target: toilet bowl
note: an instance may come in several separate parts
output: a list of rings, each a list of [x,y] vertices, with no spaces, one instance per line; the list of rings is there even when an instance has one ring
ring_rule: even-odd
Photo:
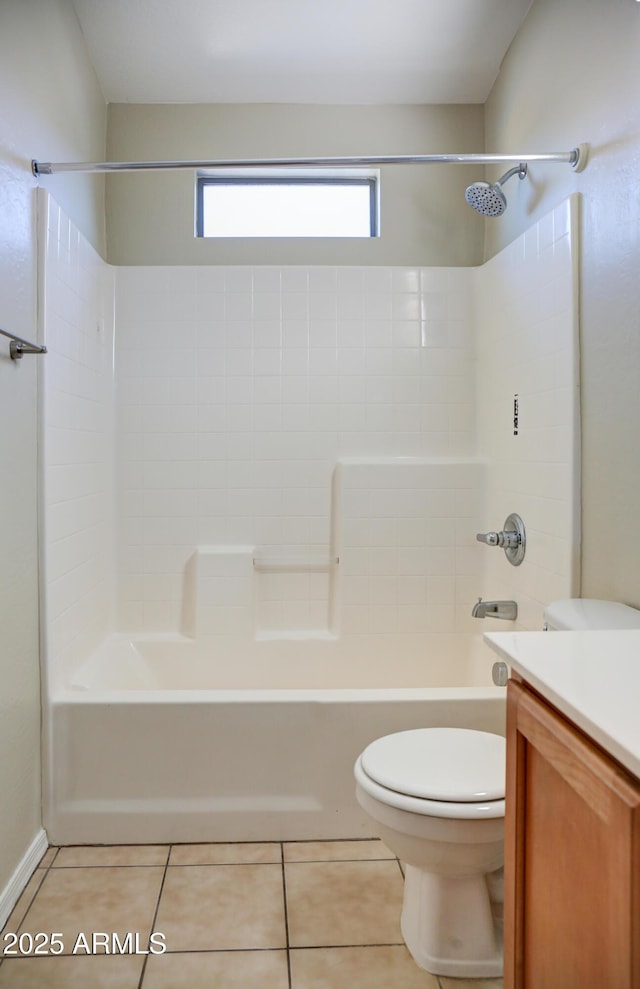
[[[362,752],[354,767],[357,801],[374,822],[379,835],[406,866],[401,928],[406,945],[419,966],[434,974],[465,978],[501,976],[502,972],[501,926],[489,890],[500,884],[486,880],[503,865],[505,758],[505,739],[490,733],[454,728],[431,728],[401,732],[375,740]]]

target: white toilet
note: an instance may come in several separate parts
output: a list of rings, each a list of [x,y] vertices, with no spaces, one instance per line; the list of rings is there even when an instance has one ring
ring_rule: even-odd
[[[597,630],[635,628],[640,628],[640,611],[634,608],[618,602],[603,600],[579,598],[555,601],[547,606],[544,613],[544,628],[549,631],[566,630]]]
[[[406,945],[419,966],[432,973],[457,977],[490,977],[502,975],[502,955],[485,876],[503,865],[505,770],[505,739],[497,735],[459,728],[432,728],[407,731],[383,737],[370,744],[355,763],[356,797],[362,808],[374,820],[377,833],[406,865],[405,885],[401,927]]]
[[[401,924],[404,940],[418,966],[434,974],[466,978],[496,977],[502,975],[501,919],[499,901],[499,876],[492,875],[502,867],[505,799],[505,739],[486,732],[455,728],[431,728],[406,731],[386,736],[371,743],[357,759],[354,769],[357,801],[374,822],[377,833],[407,866]],[[615,602],[576,599],[551,603],[545,611],[545,629],[554,630],[640,627],[640,611]]]

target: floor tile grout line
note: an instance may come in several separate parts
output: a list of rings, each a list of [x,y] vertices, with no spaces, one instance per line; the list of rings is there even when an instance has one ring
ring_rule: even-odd
[[[55,866],[43,867],[43,871],[49,872],[53,868],[55,872],[76,869],[116,869],[163,868],[165,863],[157,862],[155,863],[134,863],[94,864]],[[235,861],[225,862],[168,862],[168,868],[176,868],[207,867],[260,865],[281,865],[282,858],[268,862]],[[385,858],[327,859],[310,859],[290,861],[286,860],[286,865],[329,864],[387,862],[399,861],[393,856]]]
[[[373,837],[371,838],[352,837],[350,838],[322,838],[300,839],[284,839],[281,844],[340,844],[364,842],[377,843],[382,843],[381,839]]]
[[[72,865],[52,867],[55,872],[69,871],[73,869],[126,869],[164,868],[167,863],[158,862],[153,864],[146,863],[142,864],[116,864],[106,865],[102,864],[88,865]]]
[[[86,842],[78,844],[73,843],[56,846],[50,845],[49,849],[56,848],[56,853],[63,849],[106,848],[114,848],[118,849],[125,848],[143,848],[152,847],[164,849],[172,847],[172,843],[166,842],[125,842],[115,843],[93,842]],[[187,844],[197,844],[192,842]]]
[[[253,946],[236,948],[231,947],[213,948],[180,948],[175,950],[167,949],[165,955],[180,954],[232,954],[255,953],[286,952],[286,947],[258,947]]]
[[[403,941],[395,942],[382,942],[317,945],[297,945],[289,948],[283,947],[205,948],[191,948],[172,950],[168,949],[164,954],[169,955],[195,954],[193,955],[218,954],[275,953],[291,951],[313,951],[380,948],[395,948],[405,946]],[[55,956],[41,956],[31,955],[17,956],[8,960],[15,962],[38,961],[44,958],[50,959],[54,957],[64,959],[78,956],[65,952]],[[114,953],[108,957],[123,957]],[[85,954],[80,957],[89,957]]]
[[[393,862],[396,857],[395,855],[385,855],[385,858],[377,858],[373,857],[364,859],[360,858],[354,859],[283,859],[288,865],[306,865],[310,862]]]
[[[151,924],[150,935],[155,932],[155,925],[158,914],[169,863],[172,847],[169,843],[167,847],[167,855],[164,867],[164,870],[157,899],[156,905]],[[149,955],[146,955],[143,962],[137,989],[142,989],[143,983],[145,976]]]
[[[233,862],[211,863],[171,864],[167,867],[171,870],[176,869],[205,869],[228,868],[241,868],[268,867],[279,866],[283,863],[280,860],[269,862]]]
[[[237,845],[281,845],[282,841],[276,840],[257,841],[255,840],[243,840],[239,841],[221,841],[199,842],[174,842],[170,844],[170,848],[177,848],[193,846],[211,845],[212,846]],[[167,843],[160,843],[161,846]]]
[[[288,989],[292,989],[291,959],[290,952],[289,922],[288,915],[285,862],[284,849],[284,842],[280,842],[280,847],[282,863],[281,862],[283,891],[284,912],[286,951],[288,985]]]
[[[333,950],[363,948],[396,947],[402,947],[405,941],[398,941],[396,942],[373,942],[341,944],[323,944],[295,945],[289,950],[301,951],[324,950]]]
[[[162,954],[219,954],[232,953],[236,954],[245,953],[257,953],[282,952],[286,951],[286,947],[258,947],[253,946],[237,948],[228,947],[218,948],[179,948],[174,950],[168,949]],[[95,957],[104,954],[110,957],[121,957],[128,956],[129,952],[103,952],[96,952],[89,955],[85,954],[74,954],[63,952],[57,955],[23,955],[12,957],[8,960],[14,961],[35,960],[42,958]],[[348,945],[345,947],[360,947],[363,945]],[[365,948],[371,945],[364,945]]]

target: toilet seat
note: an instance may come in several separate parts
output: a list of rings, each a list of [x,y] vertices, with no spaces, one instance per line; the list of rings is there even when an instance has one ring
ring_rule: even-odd
[[[506,745],[504,737],[474,730],[451,728],[431,728],[405,731],[385,736],[374,741],[362,752],[362,767],[369,777],[382,786],[410,796],[449,802],[476,802],[503,799],[505,794]]]
[[[427,816],[463,819],[504,817],[505,769],[505,740],[501,736],[467,729],[420,729],[397,733],[376,740],[366,748],[356,763],[355,772],[357,783],[374,798],[399,809]]]

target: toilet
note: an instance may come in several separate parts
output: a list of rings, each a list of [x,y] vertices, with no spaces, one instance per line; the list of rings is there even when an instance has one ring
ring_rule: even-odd
[[[503,856],[505,797],[505,738],[494,734],[469,729],[440,727],[408,730],[379,738],[366,747],[355,763],[356,800],[373,821],[377,833],[406,866],[401,928],[406,945],[418,965],[433,974],[462,978],[489,978],[502,976],[501,911],[500,879]],[[555,630],[640,628],[640,611],[618,603],[584,599],[552,602],[545,610],[545,629]]]
[[[618,602],[603,600],[578,598],[552,602],[544,610],[544,629],[550,631],[575,630],[595,630],[640,628],[640,611],[634,608]]]
[[[417,965],[431,973],[456,977],[494,977],[502,974],[502,953],[498,927],[495,922],[486,877],[502,867],[505,801],[505,739],[495,734],[460,728],[427,728],[401,732],[375,740],[363,752],[355,763],[356,797],[363,810],[373,819],[377,833],[406,866],[401,928],[404,940]]]

